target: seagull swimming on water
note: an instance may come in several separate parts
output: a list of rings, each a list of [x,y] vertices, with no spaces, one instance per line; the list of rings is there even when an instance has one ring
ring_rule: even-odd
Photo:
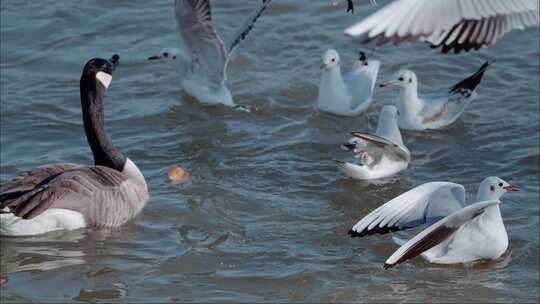
[[[254,24],[272,0],[262,0],[262,5],[245,19],[226,43],[216,32],[212,23],[211,6],[209,0],[175,0],[175,13],[177,28],[189,55],[177,48],[166,48],[160,54],[149,57],[149,60],[161,59],[171,64],[180,70],[183,78],[182,85],[185,92],[204,104],[221,104],[232,107],[237,106],[234,102],[230,91],[225,84],[226,80],[226,68],[232,52],[252,29]]]
[[[427,94],[423,96],[418,96],[418,81],[414,72],[410,70],[403,70],[399,71],[393,80],[384,81],[381,87],[396,86],[401,90],[396,102],[396,105],[400,113],[398,117],[398,123],[400,128],[408,130],[425,130],[442,128],[455,122],[464,111],[470,102],[476,98],[477,94],[475,90],[478,85],[481,81],[483,74],[490,64],[490,62],[485,62],[477,72],[453,86],[449,91]]]
[[[340,57],[337,51],[331,49],[325,52],[323,56],[320,68],[322,72],[319,88],[318,97],[318,108],[322,111],[337,115],[346,116],[355,116],[365,111],[372,104],[372,96],[381,62],[377,60],[369,60],[363,51],[359,53],[359,58],[355,62],[349,72],[342,76],[341,71],[341,62]]]
[[[376,40],[380,43],[392,42],[396,44],[403,41],[410,41],[423,40],[429,42],[432,48],[441,48],[444,54],[452,50],[456,53],[473,49],[477,50],[483,47],[493,44],[507,33],[515,29],[521,29],[539,24],[539,5],[538,0],[395,0],[361,21],[345,29],[345,34],[354,37],[366,35],[368,40]]]
[[[351,133],[352,137],[347,144],[341,145],[342,149],[352,151],[359,160],[359,164],[355,164],[336,160],[337,167],[346,175],[352,178],[365,180],[382,178],[391,176],[407,168],[411,157],[409,150],[404,146],[401,134],[397,124],[398,111],[394,106],[386,105],[380,110],[378,125],[375,134],[356,132]]]
[[[517,186],[512,185],[497,177],[492,176],[484,179],[479,186],[475,203],[465,206],[465,190],[463,186],[455,183],[447,182],[429,182],[416,187],[398,196],[371,212],[354,225],[349,232],[350,237],[361,237],[376,234],[383,234],[407,229],[426,224],[431,225],[409,240],[394,239],[401,247],[392,254],[385,262],[384,268],[389,268],[419,255],[431,263],[446,264],[464,263],[482,259],[497,259],[505,252],[508,246],[508,237],[499,208],[501,196],[508,192],[520,190]]]

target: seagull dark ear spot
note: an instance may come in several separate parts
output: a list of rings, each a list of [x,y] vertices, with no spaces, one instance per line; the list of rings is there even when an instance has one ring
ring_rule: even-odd
[[[173,60],[176,59],[177,56],[175,55],[174,54],[172,58]]]
[[[495,188],[492,184],[490,187],[491,192],[492,191],[496,190],[495,189]]]
[[[412,83],[413,82],[411,77],[410,79],[409,77],[409,83]]]

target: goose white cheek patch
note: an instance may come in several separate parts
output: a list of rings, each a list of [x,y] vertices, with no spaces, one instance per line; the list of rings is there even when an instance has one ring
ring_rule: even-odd
[[[104,72],[99,72],[96,74],[96,78],[107,90],[112,80],[112,75],[109,74]]]

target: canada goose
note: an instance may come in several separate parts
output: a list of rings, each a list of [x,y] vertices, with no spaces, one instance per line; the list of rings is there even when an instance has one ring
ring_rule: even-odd
[[[149,197],[145,178],[135,164],[114,147],[104,128],[104,117],[103,100],[112,79],[112,73],[119,61],[119,55],[114,55],[111,59],[93,58],[85,64],[80,81],[80,91],[85,133],[94,157],[95,166],[85,166],[74,164],[51,164],[38,167],[0,185],[0,234],[11,236],[35,235],[57,230],[71,230],[87,227],[114,227],[122,225],[135,217],[144,207]]]

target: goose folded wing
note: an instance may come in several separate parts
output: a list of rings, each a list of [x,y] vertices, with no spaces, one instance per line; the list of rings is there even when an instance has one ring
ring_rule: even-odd
[[[15,216],[25,219],[31,219],[39,215],[49,208],[61,208],[81,212],[83,215],[96,208],[91,204],[99,204],[104,202],[103,198],[114,192],[122,185],[126,178],[122,173],[107,167],[98,166],[94,167],[81,167],[59,174],[48,181],[10,202],[7,206]]]
[[[191,68],[193,73],[202,75],[209,78],[213,83],[219,84],[225,80],[225,70],[227,59],[227,52],[224,43],[215,30],[212,23],[211,8],[209,0],[175,0],[175,14],[178,30],[185,44],[185,47],[190,51],[192,59]]]
[[[424,230],[410,240],[405,243],[388,258],[384,265],[385,269],[390,268],[400,263],[417,256],[442,242],[459,229],[459,227],[484,212],[487,207],[501,203],[497,200],[491,200],[476,203],[463,208],[442,219]]]
[[[360,237],[375,234],[381,234],[408,229],[421,225],[432,223],[462,208],[465,201],[465,189],[461,185],[448,182],[429,182],[416,187],[394,198],[368,214],[355,224],[348,233],[353,237]]]
[[[0,184],[0,209],[2,209],[13,200],[27,193],[43,183],[47,182],[58,175],[72,170],[79,167],[78,165],[66,163],[60,164],[51,164],[38,167],[24,173],[11,180],[4,182]]]

